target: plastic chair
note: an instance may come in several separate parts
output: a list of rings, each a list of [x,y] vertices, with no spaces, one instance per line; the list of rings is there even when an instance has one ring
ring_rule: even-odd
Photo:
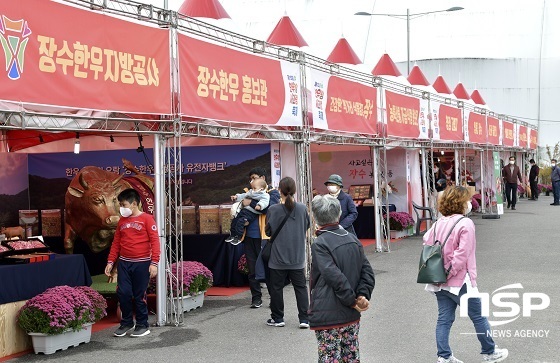
[[[417,219],[416,222],[415,235],[418,236],[420,235],[420,228],[422,221],[434,221],[434,217],[432,209],[429,207],[423,207],[418,205],[414,202],[412,202],[413,207],[416,214]],[[425,216],[428,215],[430,216]]]

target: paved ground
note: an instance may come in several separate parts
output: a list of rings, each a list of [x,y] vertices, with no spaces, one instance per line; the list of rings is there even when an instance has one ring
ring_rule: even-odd
[[[267,298],[262,309],[248,309],[250,300],[248,292],[231,297],[211,297],[206,299],[203,308],[187,313],[184,327],[154,327],[150,336],[142,338],[113,338],[111,329],[94,333],[91,343],[49,356],[26,355],[13,361],[32,362],[46,361],[67,362],[247,362],[316,362],[316,343],[313,332],[298,329],[294,295],[291,287],[285,290],[286,309],[286,328],[267,327],[265,322],[269,315]],[[560,293],[559,289],[560,269],[560,236],[558,227],[560,208],[549,206],[553,198],[542,196],[537,203],[521,199],[515,212],[507,210],[500,220],[484,220],[476,216],[472,217],[477,227],[479,286],[481,291],[490,293],[507,284],[522,283],[524,290],[507,290],[511,292],[537,292],[549,294],[551,302],[549,309],[533,312],[531,317],[520,317],[513,322],[496,328],[498,334],[510,335],[496,340],[499,345],[510,350],[509,362],[536,363],[560,362]],[[391,253],[375,254],[373,246],[365,248],[376,272],[377,283],[372,301],[372,308],[363,315],[360,336],[362,362],[435,362],[434,330],[437,312],[435,298],[423,290],[423,286],[415,283],[417,264],[421,242],[420,238],[410,238],[394,244]],[[468,363],[480,361],[478,340],[474,336],[460,333],[472,333],[474,329],[468,318],[457,317],[452,333],[451,342],[456,356]],[[547,331],[548,337],[519,337],[527,331],[537,333]],[[509,299],[518,302],[522,299]]]

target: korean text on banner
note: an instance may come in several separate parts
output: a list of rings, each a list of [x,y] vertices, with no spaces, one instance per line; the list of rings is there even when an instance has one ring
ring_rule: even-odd
[[[520,148],[525,148],[529,147],[528,140],[529,142],[528,134],[528,130],[527,126],[519,125],[518,134],[518,141],[517,146],[522,147]]]
[[[0,42],[4,57],[0,57],[0,99],[19,103],[49,105],[81,109],[103,110],[136,113],[171,114],[169,30],[134,23],[105,14],[61,4],[54,1],[27,0],[23,1],[1,1],[0,6]]]
[[[493,152],[494,174],[493,174],[495,181],[496,188],[494,200],[492,200],[492,204],[496,203],[497,209],[498,214],[503,214],[503,184],[501,174],[501,169],[500,152]]]
[[[377,89],[373,87],[350,81],[337,77],[328,75],[314,70],[310,70],[312,86],[311,92],[312,98],[311,106],[313,113],[313,127],[319,129],[348,132],[373,135],[377,134]]]
[[[179,51],[181,102],[181,115],[250,124],[260,124],[290,126],[302,126],[301,111],[300,76],[299,65],[287,62],[275,60],[229,48],[193,38],[179,33]]]
[[[486,120],[486,116],[482,115],[475,112],[470,112],[468,118],[468,135],[469,141],[474,143],[485,144],[487,141]]]
[[[514,132],[515,128],[513,123],[505,121],[502,121],[502,128],[503,133],[502,134],[503,138],[502,141],[504,146],[508,146],[513,147],[514,145],[514,139],[515,137]]]
[[[501,144],[500,139],[500,121],[496,118],[492,117],[488,117],[487,120],[487,143],[493,145],[499,145]]]
[[[420,127],[419,123],[420,113],[420,99],[402,95],[388,91],[385,91],[386,106],[387,136],[419,138],[420,136]]]
[[[537,130],[533,129],[529,129],[530,133],[529,146],[530,149],[537,149],[537,140],[538,134]]]
[[[460,109],[441,104],[439,104],[439,134],[441,140],[450,141],[463,141],[463,127],[462,114]]]

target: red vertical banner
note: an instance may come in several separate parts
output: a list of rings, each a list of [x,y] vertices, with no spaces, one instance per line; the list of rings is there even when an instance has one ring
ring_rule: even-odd
[[[503,129],[502,138],[502,143],[504,146],[508,146],[512,147],[514,146],[515,132],[515,128],[513,123],[505,121],[502,121],[502,131]]]
[[[520,125],[519,124],[518,139],[518,146],[525,149],[528,148],[528,129],[526,126]]]
[[[468,119],[468,129],[469,141],[475,143],[485,144],[487,141],[487,135],[486,118],[484,115],[478,114],[474,112],[470,112]]]
[[[530,133],[529,146],[530,149],[537,149],[537,142],[538,134],[537,130],[533,129],[530,129]]]
[[[499,145],[500,143],[500,121],[496,118],[492,117],[488,117],[487,120],[487,143],[493,145]]]
[[[0,99],[26,105],[49,105],[74,109],[84,109],[133,113],[171,114],[170,59],[169,30],[156,27],[147,23],[143,25],[102,13],[52,1],[38,0],[0,1],[0,42],[4,55],[0,57]]]
[[[464,141],[463,128],[462,113],[460,109],[441,104],[439,107],[439,122],[440,140],[453,141]]]
[[[386,103],[386,112],[387,136],[391,136],[413,138],[418,138],[420,134],[419,122],[420,106],[420,100],[416,98],[394,93],[389,91],[385,91]]]

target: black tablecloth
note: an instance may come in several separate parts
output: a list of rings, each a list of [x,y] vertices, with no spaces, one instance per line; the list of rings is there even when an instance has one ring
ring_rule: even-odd
[[[375,239],[375,208],[372,206],[357,206],[358,216],[353,224],[356,234],[359,239]]]
[[[197,261],[202,263],[213,272],[214,286],[222,286],[226,287],[233,286],[244,286],[248,284],[247,277],[238,272],[237,267],[239,259],[244,253],[244,243],[235,246],[225,242],[226,235],[220,235],[213,234],[211,235],[183,235],[183,261]]]
[[[56,255],[55,259],[36,263],[12,265],[0,265],[0,304],[25,300],[29,299],[43,292],[48,288],[62,285],[77,286],[90,286],[92,282],[90,274],[83,255]]]

